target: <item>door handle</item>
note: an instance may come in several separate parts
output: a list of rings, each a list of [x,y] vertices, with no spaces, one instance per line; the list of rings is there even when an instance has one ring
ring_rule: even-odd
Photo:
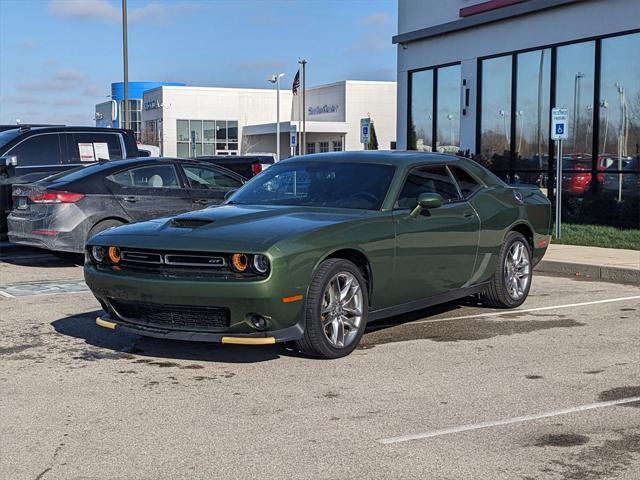
[[[463,216],[468,219],[472,219],[475,218],[475,214],[472,212],[468,211],[463,213]]]
[[[197,200],[193,200],[194,205],[195,204],[202,205],[207,205],[209,204],[209,200],[205,199],[195,199]]]
[[[123,200],[127,202],[133,203],[137,202],[137,198],[134,196],[127,196],[123,197]]]

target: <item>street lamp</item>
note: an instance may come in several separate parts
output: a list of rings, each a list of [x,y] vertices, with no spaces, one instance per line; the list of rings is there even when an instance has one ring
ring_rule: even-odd
[[[272,76],[267,79],[270,83],[276,84],[277,90],[277,111],[276,134],[276,161],[280,161],[280,112],[280,78],[284,77],[286,73],[284,73],[270,75]]]

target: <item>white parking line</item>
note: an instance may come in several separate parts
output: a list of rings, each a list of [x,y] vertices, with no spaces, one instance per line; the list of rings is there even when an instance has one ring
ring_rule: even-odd
[[[536,414],[474,424],[465,425],[444,429],[434,431],[380,439],[377,441],[383,444],[392,444],[458,433],[511,424],[535,420],[573,413],[608,407],[626,404],[636,402],[640,402],[640,396],[596,403]]]
[[[622,297],[577,303],[557,305],[525,309],[503,310],[485,313],[473,314],[463,316],[443,318],[420,320],[412,322],[407,322],[406,325],[411,324],[431,323],[449,321],[487,317],[510,315],[521,313],[533,312],[577,307],[598,304],[617,302],[640,299],[640,295],[635,296]]]
[[[2,290],[0,290],[0,295],[5,297],[8,298],[15,298],[15,296],[6,292]]]

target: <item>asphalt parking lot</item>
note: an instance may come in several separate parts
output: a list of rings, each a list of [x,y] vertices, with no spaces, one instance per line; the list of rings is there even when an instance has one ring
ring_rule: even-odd
[[[94,324],[100,307],[83,285],[81,268],[38,251],[5,246],[0,255],[0,433],[0,477],[10,479],[324,478],[514,479],[640,479],[640,289],[636,286],[536,275],[529,300],[515,312],[486,309],[473,299],[370,324],[360,348],[347,358],[333,361],[306,360],[284,346],[264,347],[224,346],[149,339],[103,329]]]

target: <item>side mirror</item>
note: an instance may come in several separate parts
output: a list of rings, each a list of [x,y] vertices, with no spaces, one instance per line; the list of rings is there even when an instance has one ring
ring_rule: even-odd
[[[411,217],[415,218],[419,216],[423,210],[428,210],[438,208],[442,206],[444,202],[444,200],[442,196],[436,193],[421,193],[418,198],[418,205],[414,208],[410,214]]]
[[[13,166],[17,166],[17,157],[14,155],[8,155],[10,156],[6,156],[0,157],[0,166],[7,167]]]
[[[234,194],[237,190],[238,189],[234,189],[227,191],[224,196],[224,199],[225,201],[229,199],[233,193]]]

